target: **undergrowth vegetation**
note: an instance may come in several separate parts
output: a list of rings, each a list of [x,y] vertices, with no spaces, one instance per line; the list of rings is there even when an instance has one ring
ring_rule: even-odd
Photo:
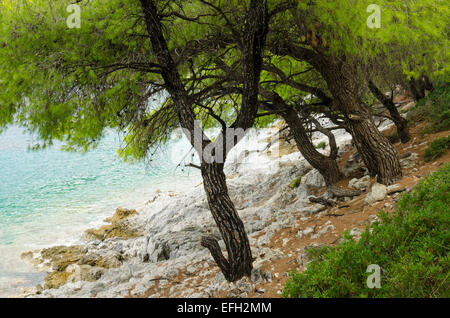
[[[450,136],[439,138],[438,138],[433,141],[425,151],[425,161],[428,162],[436,159],[441,156],[449,149],[450,149]]]
[[[283,292],[283,297],[450,297],[450,234],[449,230],[450,220],[450,164],[449,163],[419,183],[412,192],[404,195],[397,204],[395,212],[391,215],[383,212],[379,215],[381,220],[368,227],[358,242],[354,241],[348,232],[344,233],[344,241],[339,245],[321,253],[311,250],[310,256],[313,260],[301,274],[293,270]],[[380,288],[368,288],[366,282],[371,272],[365,272],[370,264],[378,264],[381,269],[381,281]]]
[[[316,149],[325,149],[327,145],[326,142],[322,141],[320,142],[316,145],[315,146]]]
[[[416,106],[409,112],[407,118],[409,122],[414,122],[428,120],[429,122],[426,128],[421,133],[435,133],[441,131],[450,130],[450,85],[446,83],[438,85],[429,95],[417,102]]]
[[[298,178],[293,179],[289,185],[289,186],[291,189],[295,189],[295,188],[299,187],[299,186],[301,182],[301,177],[296,177]]]

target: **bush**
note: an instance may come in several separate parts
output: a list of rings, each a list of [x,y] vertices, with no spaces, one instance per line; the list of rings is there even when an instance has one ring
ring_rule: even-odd
[[[293,179],[289,185],[291,189],[295,189],[296,188],[300,185],[301,179],[301,177],[296,177],[298,178]]]
[[[411,110],[407,117],[408,121],[415,122],[425,120],[429,121],[429,125],[421,132],[426,133],[431,133],[448,130],[450,129],[450,85],[446,83],[435,88],[429,95],[417,102],[416,106]]]
[[[443,155],[449,148],[450,150],[450,136],[446,136],[448,137],[439,138],[434,140],[425,151],[425,161],[428,162],[434,160],[439,157]]]
[[[326,142],[323,141],[319,143],[314,147],[317,149],[325,149],[326,145],[327,145]]]
[[[390,216],[384,212],[380,213],[381,222],[376,222],[364,232],[358,242],[353,241],[348,232],[344,233],[344,241],[339,246],[331,248],[329,252],[313,259],[306,270],[301,273],[292,271],[283,291],[283,297],[450,297],[450,280],[448,276],[450,265],[449,245],[450,241],[449,227],[450,223],[450,164],[446,164],[443,168],[419,183],[412,192],[403,196],[399,202],[394,213]],[[371,273],[366,271],[369,264],[378,264],[381,268],[381,288],[370,289],[366,285],[366,280]]]

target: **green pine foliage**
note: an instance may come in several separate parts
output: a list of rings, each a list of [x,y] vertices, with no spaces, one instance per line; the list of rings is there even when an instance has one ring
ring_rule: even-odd
[[[429,146],[425,151],[425,158],[424,158],[426,162],[432,161],[436,159],[446,153],[446,151],[450,149],[450,136],[446,136],[448,137],[439,138],[435,139]]]
[[[313,261],[303,273],[292,271],[283,291],[283,297],[450,297],[450,255],[449,251],[450,235],[450,163],[445,166],[422,181],[409,194],[405,194],[398,203],[395,212],[390,216],[384,212],[380,214],[381,222],[376,222],[363,233],[359,241],[355,242],[347,232],[344,236],[344,242],[338,246],[322,253],[312,253]],[[366,272],[369,264],[378,264],[381,268],[381,288],[367,288],[366,281],[371,272]]]
[[[164,96],[163,81],[157,72],[152,72],[151,64],[157,61],[150,51],[150,42],[143,22],[140,18],[142,9],[139,2],[134,0],[88,1],[79,2],[81,9],[81,28],[69,29],[66,23],[68,17],[67,6],[74,2],[69,0],[53,1],[40,0],[30,1],[18,1],[0,0],[0,15],[0,131],[13,122],[21,125],[38,136],[41,142],[36,148],[46,147],[56,140],[63,141],[65,150],[86,151],[96,146],[107,130],[115,130],[124,136],[125,146],[118,152],[124,159],[139,160],[148,155],[151,147],[166,142],[171,131],[177,127],[178,121],[171,108],[167,106],[162,114],[160,110],[170,101]],[[193,1],[168,1],[164,10],[195,16],[201,8],[204,13],[202,24],[189,22],[175,17],[165,27],[169,48],[174,51],[184,49],[188,43],[225,34],[224,21],[212,16],[201,2]],[[200,52],[188,60],[178,61],[180,72],[188,87],[191,67],[205,70],[198,73],[205,78],[198,90],[215,83],[215,74],[207,68],[214,64],[206,52]],[[217,113],[221,113],[225,122],[232,123],[235,117],[235,108],[225,101],[212,107]],[[206,129],[217,125],[201,108],[197,108],[196,113]],[[229,47],[222,55],[229,65],[241,56],[234,47]],[[226,4],[236,10],[245,11],[244,2],[231,1]],[[160,120],[160,125],[149,130],[147,122]],[[240,21],[230,21],[236,25]]]
[[[298,177],[294,179],[290,182],[289,187],[292,189],[298,188],[301,182],[301,177]]]
[[[14,123],[22,125],[39,137],[42,147],[52,144],[54,140],[63,140],[68,150],[87,150],[96,146],[106,130],[113,129],[126,137],[126,149],[120,152],[124,157],[141,158],[148,154],[149,147],[167,141],[167,135],[177,124],[176,117],[166,121],[164,127],[153,130],[149,137],[145,122],[159,115],[162,103],[155,102],[152,109],[146,101],[154,95],[149,91],[161,86],[162,80],[158,74],[142,68],[142,63],[152,63],[157,60],[152,55],[144,24],[139,19],[141,8],[138,0],[81,1],[81,28],[69,29],[65,23],[69,14],[66,9],[74,1],[68,0],[51,1],[43,0],[24,1],[0,0],[0,132],[8,125]],[[374,1],[347,0],[343,1],[322,0],[311,2],[296,2],[298,6],[272,16],[270,38],[296,35],[295,24],[298,18],[324,42],[330,50],[366,61],[380,53],[385,61],[402,66],[405,74],[412,75],[424,72],[432,77],[445,77],[448,73],[448,36],[449,9],[446,1],[379,1],[382,22],[380,30],[367,28],[367,6]],[[243,1],[210,1],[215,6],[220,5],[224,13],[237,12],[242,14],[228,14],[227,19],[217,16],[211,6],[197,0],[173,0],[158,3],[165,13],[172,11],[192,17],[201,15],[201,21],[187,21],[173,15],[164,19],[164,31],[172,52],[183,52],[194,43],[204,40],[232,38],[231,33],[242,31],[247,3]],[[231,41],[228,47],[217,48],[209,44],[204,46],[202,51],[177,61],[179,71],[187,87],[194,68],[203,79],[195,90],[200,91],[213,84],[222,73],[211,69],[216,66],[214,57],[219,56],[238,74],[242,74],[241,53],[236,44]],[[265,52],[264,61],[274,64],[293,80],[326,89],[326,85],[317,73],[307,63]],[[304,99],[308,102],[309,94],[277,82],[280,78],[264,70],[261,75],[261,85],[275,91],[289,104],[294,106]],[[239,110],[240,94],[225,96],[209,106],[230,126]],[[218,127],[218,123],[201,107],[196,107],[196,113],[205,128]],[[257,118],[256,127],[268,127],[278,116],[272,115]],[[280,1],[269,0],[269,12],[279,7]],[[137,63],[127,65],[130,60]]]
[[[327,143],[323,141],[321,142],[316,145],[315,146],[316,149],[325,149],[327,145]]]
[[[423,72],[441,78],[448,78],[449,70],[449,51],[444,49],[449,45],[449,35],[448,22],[450,18],[450,10],[446,0],[428,0],[420,1],[408,0],[400,1],[380,0],[376,1],[370,0],[324,0],[311,2],[305,1],[299,2],[299,10],[297,14],[302,22],[309,28],[315,30],[317,34],[324,38],[334,52],[342,52],[349,56],[354,56],[366,61],[378,54],[385,54],[389,63],[398,64],[400,57],[403,70],[407,76],[416,76]],[[368,27],[367,21],[374,12],[368,9],[369,5],[378,5],[380,9],[380,28],[372,28]]]
[[[3,21],[0,26],[0,42],[4,46],[0,52],[0,76],[3,90],[0,94],[0,105],[7,105],[9,116],[39,136],[44,147],[50,144],[56,139],[66,141],[68,150],[75,148],[86,150],[96,145],[107,127],[120,128],[129,117],[121,112],[125,104],[129,104],[131,108],[139,108],[141,91],[151,80],[147,74],[125,70],[118,70],[108,76],[99,77],[106,70],[104,66],[115,63],[127,54],[140,54],[140,46],[126,34],[132,31],[132,21],[123,18],[139,8],[135,4],[133,9],[125,9],[124,1],[88,2],[81,3],[83,15],[80,29],[69,29],[66,24],[68,14],[66,8],[73,1],[65,0],[55,2],[37,1],[10,2],[10,6],[3,6],[1,14]],[[134,109],[129,109],[128,114],[132,113]],[[125,1],[128,5],[134,1]]]

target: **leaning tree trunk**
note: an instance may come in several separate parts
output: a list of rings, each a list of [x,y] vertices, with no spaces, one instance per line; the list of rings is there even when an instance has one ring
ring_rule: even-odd
[[[315,43],[309,43],[314,49],[309,49],[299,46],[292,45],[291,42],[281,39],[274,42],[276,44],[270,48],[275,54],[282,55],[289,55],[300,61],[306,61],[312,65],[322,76],[326,82],[329,90],[333,97],[333,106],[342,113],[346,120],[346,124],[351,132],[353,138],[360,154],[369,171],[372,176],[378,175],[378,181],[385,184],[389,184],[401,177],[402,173],[398,156],[396,150],[386,137],[379,132],[368,109],[364,108],[361,103],[359,91],[358,80],[354,74],[358,74],[352,69],[352,65],[345,61],[345,56],[334,56],[328,49],[325,44],[323,48]]]
[[[214,219],[224,240],[228,255],[228,259],[224,257],[217,241],[214,237],[210,236],[202,238],[201,244],[210,250],[211,254],[227,280],[231,282],[236,280],[244,276],[250,276],[252,268],[252,255],[247,235],[243,223],[240,218],[228,193],[225,175],[223,171],[223,164],[217,163],[202,163],[201,170],[207,199]]]
[[[223,171],[223,163],[214,163],[208,164],[202,159],[201,170],[206,194],[210,209],[224,241],[228,252],[228,260],[222,253],[216,239],[211,237],[203,237],[201,244],[209,249],[212,255],[228,281],[234,281],[246,275],[250,277],[253,261],[248,239],[243,223],[240,219],[228,194],[225,175]],[[166,41],[163,34],[162,15],[159,14],[154,0],[140,0],[152,51],[159,64],[160,72],[165,84],[165,87],[170,94],[177,111],[181,127],[190,134],[191,145],[195,148],[198,154],[202,157],[203,149],[212,142],[204,138],[204,133],[201,127],[197,127],[201,133],[197,137],[195,127],[196,119],[192,99],[188,94],[181,79],[177,66],[171,55]],[[252,126],[257,109],[258,85],[261,69],[261,53],[263,49],[268,28],[267,2],[263,0],[250,2],[250,7],[245,30],[244,67],[245,78],[242,99],[242,106],[233,128],[239,128],[246,129]],[[200,137],[201,143],[195,142]]]
[[[369,170],[371,175],[373,176],[377,175],[377,182],[388,185],[393,183],[402,176],[401,166],[400,165],[398,155],[395,149],[386,137],[379,132],[371,117],[367,116],[368,117],[357,119],[351,119],[349,124],[350,124],[352,131],[352,135],[359,153]]]
[[[368,86],[370,90],[374,95],[383,105],[389,112],[392,119],[397,128],[397,132],[400,139],[402,143],[407,143],[410,139],[409,131],[408,129],[407,120],[401,116],[398,110],[393,101],[393,96],[389,98],[381,92],[375,84],[370,80],[368,80]]]
[[[402,173],[398,155],[394,147],[384,135],[379,132],[368,109],[364,108],[360,102],[358,84],[353,72],[350,70],[350,66],[344,61],[338,60],[333,57],[327,56],[322,58],[327,62],[321,70],[321,71],[334,98],[336,107],[342,112],[345,117],[357,149],[361,156],[372,177],[376,175],[378,182],[388,185],[401,177]]]
[[[328,186],[336,184],[342,177],[342,175],[337,164],[335,156],[326,156],[317,151],[308,136],[306,131],[303,126],[303,124],[295,110],[291,109],[288,112],[283,114],[284,119],[288,125],[296,143],[297,147],[303,156],[313,167],[319,171],[324,178],[326,185]]]

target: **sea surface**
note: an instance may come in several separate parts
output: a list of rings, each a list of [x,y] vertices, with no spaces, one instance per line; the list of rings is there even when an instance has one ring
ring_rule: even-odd
[[[82,238],[83,230],[100,225],[106,217],[111,216],[117,207],[138,208],[145,204],[157,190],[166,190],[183,191],[183,187],[189,187],[200,175],[196,169],[182,169],[177,166],[190,151],[190,145],[180,134],[171,141],[153,157],[151,162],[134,164],[125,163],[117,156],[117,150],[122,144],[121,138],[113,132],[108,133],[97,148],[86,153],[64,152],[59,145],[39,151],[28,150],[35,140],[32,135],[25,133],[23,129],[13,126],[0,135],[0,298],[20,294],[24,287],[33,286],[41,282],[44,275],[19,258],[22,252],[55,245],[76,243]]]

